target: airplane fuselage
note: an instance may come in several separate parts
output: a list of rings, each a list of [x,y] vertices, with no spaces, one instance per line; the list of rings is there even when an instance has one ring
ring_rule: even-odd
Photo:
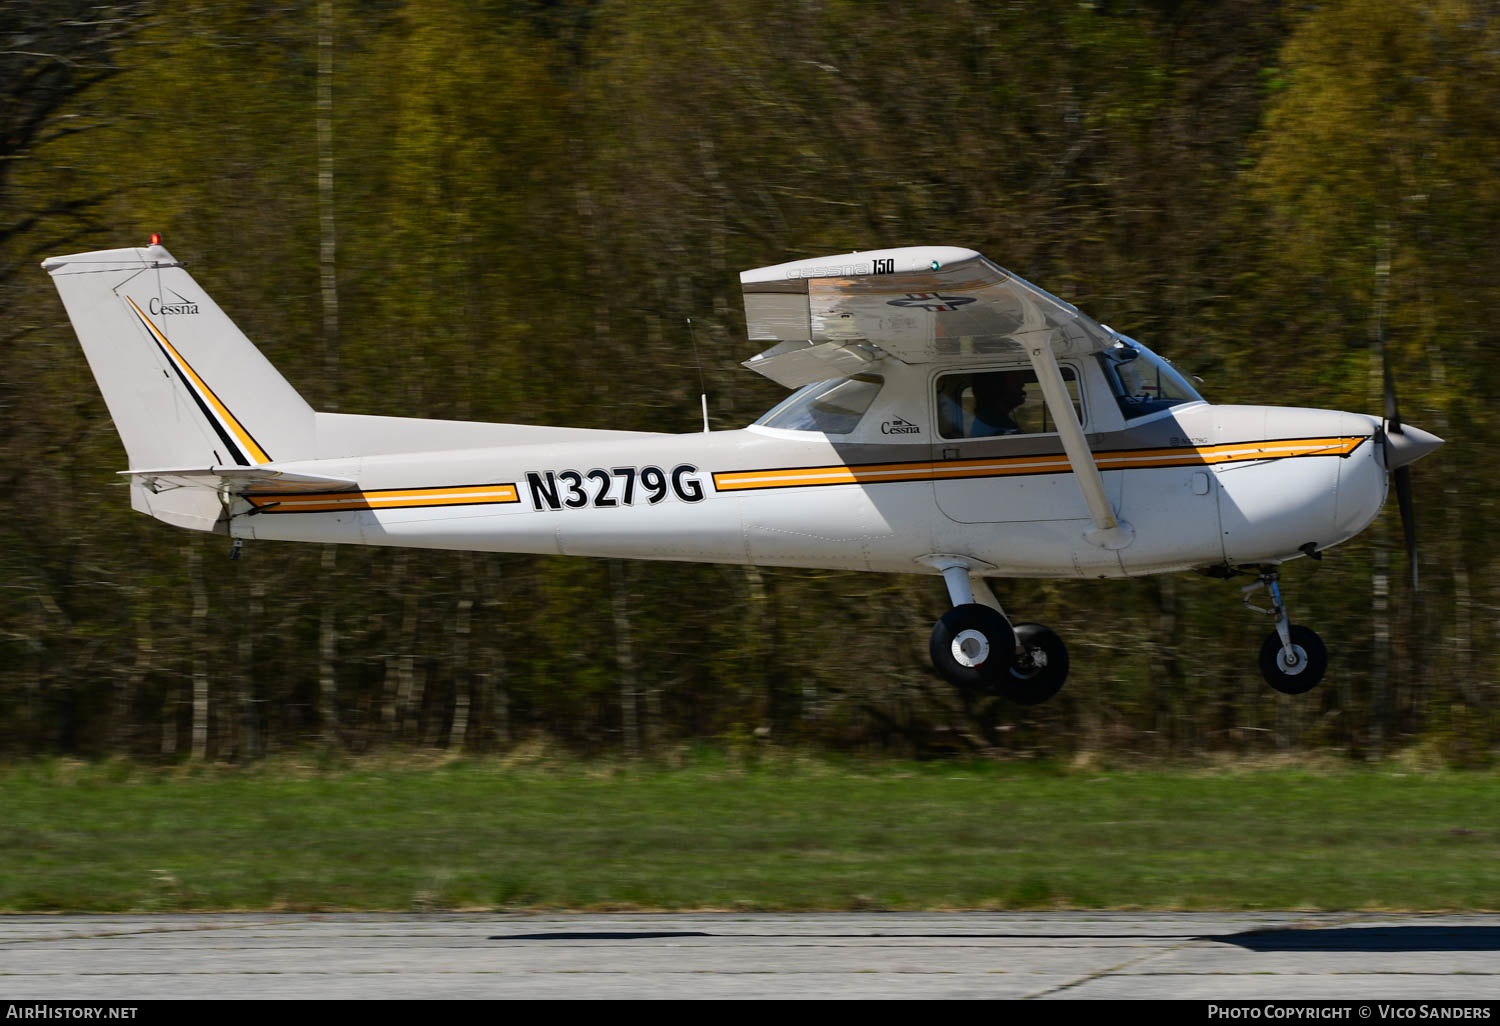
[[[888,434],[894,412],[873,407],[864,415],[872,428],[849,439],[763,426],[688,435],[582,431],[505,446],[385,454],[280,464],[285,470],[358,480],[358,492],[263,494],[235,498],[227,528],[234,537],[899,572],[933,572],[921,559],[935,553],[962,553],[989,576],[1120,577],[1227,564],[1276,562],[1347,540],[1370,523],[1384,502],[1387,478],[1373,437],[1379,423],[1368,416],[1334,411],[1197,404],[1173,408],[1143,424],[1088,434],[1115,511],[1134,530],[1130,544],[1111,550],[1088,541],[1089,517],[1060,446],[1046,434],[954,441],[932,440],[929,421],[907,409],[902,434]]]

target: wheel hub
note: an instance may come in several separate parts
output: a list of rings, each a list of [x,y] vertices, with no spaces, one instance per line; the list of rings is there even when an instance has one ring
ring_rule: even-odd
[[[1301,645],[1293,645],[1290,652],[1283,648],[1278,659],[1278,663],[1282,672],[1290,676],[1294,676],[1303,672],[1309,666],[1309,660],[1306,652]]]
[[[1020,651],[1016,660],[1018,668],[1025,672],[1035,672],[1045,668],[1048,664],[1048,657],[1046,652],[1038,646],[1024,646]]]
[[[965,667],[974,668],[980,666],[988,659],[990,652],[990,644],[987,637],[981,631],[966,628],[955,636],[951,644],[952,655],[957,662]]]

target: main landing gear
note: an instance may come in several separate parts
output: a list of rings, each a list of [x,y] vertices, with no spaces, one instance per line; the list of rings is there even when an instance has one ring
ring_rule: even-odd
[[[1275,629],[1265,639],[1260,649],[1259,663],[1262,674],[1271,687],[1280,692],[1293,695],[1305,693],[1315,687],[1322,679],[1327,667],[1327,651],[1319,635],[1305,626],[1291,624],[1282,601],[1279,586],[1279,573],[1275,566],[1261,566],[1256,582],[1242,588],[1243,602],[1252,609],[1275,617]],[[1253,593],[1264,588],[1272,601],[1270,608],[1252,602]]]
[[[954,606],[937,621],[931,634],[930,653],[936,670],[970,700],[994,695],[1022,705],[1037,705],[1055,696],[1067,680],[1069,665],[1068,651],[1058,634],[1036,623],[1011,624],[982,578],[970,578],[970,565],[951,556],[930,562],[942,572]],[[1272,688],[1289,696],[1306,693],[1322,682],[1328,663],[1327,649],[1316,631],[1290,622],[1281,597],[1278,568],[1268,564],[1255,571],[1256,581],[1241,588],[1245,605],[1275,618],[1275,629],[1266,636],[1259,653],[1260,671]],[[1251,572],[1242,568],[1221,567],[1210,576],[1229,577]],[[1270,606],[1256,604],[1254,594],[1263,589],[1269,596]],[[985,601],[975,602],[976,589]]]
[[[970,699],[994,694],[1021,705],[1036,705],[1053,697],[1065,683],[1069,668],[1067,649],[1058,634],[1035,622],[1012,625],[981,578],[970,581],[968,565],[960,563],[940,565],[954,606],[937,621],[932,632],[930,650],[933,663],[941,675]],[[979,587],[989,603],[974,602],[974,588]]]

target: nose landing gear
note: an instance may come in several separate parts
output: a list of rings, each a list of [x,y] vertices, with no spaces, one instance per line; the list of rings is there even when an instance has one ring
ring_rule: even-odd
[[[1279,590],[1279,573],[1274,566],[1263,566],[1255,583],[1242,587],[1243,601],[1248,607],[1276,618],[1275,629],[1264,639],[1259,656],[1259,664],[1263,676],[1273,689],[1286,694],[1304,694],[1321,682],[1327,667],[1327,651],[1319,635],[1308,627],[1290,624]],[[1263,588],[1268,592],[1272,605],[1268,608],[1252,602],[1252,593]]]

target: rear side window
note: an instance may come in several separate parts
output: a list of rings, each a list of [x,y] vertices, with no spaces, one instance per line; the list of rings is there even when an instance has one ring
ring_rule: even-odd
[[[806,386],[790,396],[757,421],[758,425],[782,429],[814,431],[830,434],[847,434],[853,432],[883,385],[883,378],[877,375],[858,375],[850,378],[832,379]]]

